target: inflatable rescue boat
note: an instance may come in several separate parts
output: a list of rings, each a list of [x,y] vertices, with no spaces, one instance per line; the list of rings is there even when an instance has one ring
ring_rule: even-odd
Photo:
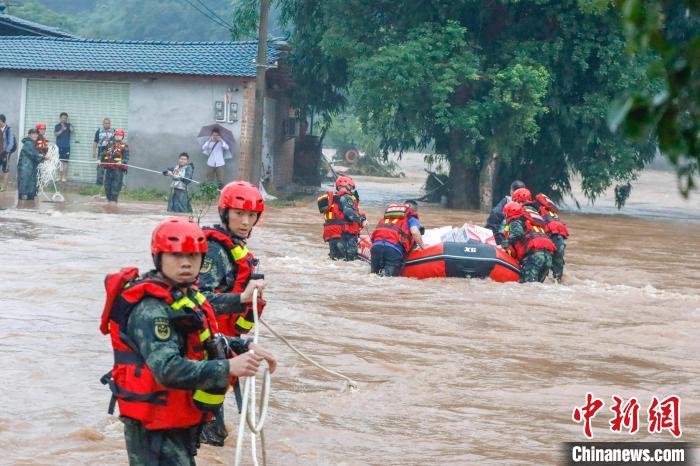
[[[408,254],[402,276],[421,279],[450,277],[471,278],[489,278],[498,282],[519,281],[521,272],[518,262],[502,249],[497,247],[491,231],[475,225],[466,224],[459,228],[446,227],[437,229],[426,230],[423,238],[426,248],[422,250],[413,250]],[[360,255],[367,260],[371,260],[371,241],[369,235],[361,235],[358,247]]]

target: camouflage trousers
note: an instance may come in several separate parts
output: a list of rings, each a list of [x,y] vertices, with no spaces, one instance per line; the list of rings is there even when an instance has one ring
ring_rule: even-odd
[[[176,429],[152,431],[145,429],[141,423],[129,418],[121,417],[123,424],[128,458],[130,466],[195,466],[196,445],[198,430],[197,426],[187,429]]]
[[[562,277],[565,263],[564,257],[566,248],[566,240],[563,236],[556,234],[558,235],[552,235],[550,239],[551,239],[555,246],[556,250],[552,256],[552,273],[555,280],[560,281]]]
[[[334,260],[341,260],[352,261],[358,259],[358,240],[357,236],[351,235],[344,232],[340,239],[339,237],[328,241],[329,247],[329,257]]]
[[[552,256],[547,250],[538,250],[527,254],[523,260],[522,265],[521,282],[543,282],[546,278],[552,265]]]
[[[123,183],[123,179],[125,171],[118,169],[105,169],[104,179],[104,183],[105,193],[108,201],[117,202],[119,194],[122,188]]]

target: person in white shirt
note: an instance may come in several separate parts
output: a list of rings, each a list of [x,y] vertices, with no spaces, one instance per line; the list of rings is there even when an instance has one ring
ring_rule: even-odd
[[[217,129],[213,129],[210,137],[202,147],[203,152],[208,155],[207,166],[207,180],[212,181],[216,180],[219,187],[219,189],[223,188],[225,159],[224,158],[224,153],[229,150],[229,146],[221,137],[220,133]]]

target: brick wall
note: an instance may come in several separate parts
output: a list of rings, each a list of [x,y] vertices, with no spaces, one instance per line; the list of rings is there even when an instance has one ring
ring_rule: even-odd
[[[283,131],[284,123],[289,114],[289,99],[280,94],[272,96],[277,99],[275,121],[275,131],[273,161],[273,187],[280,188],[292,183],[293,179],[293,173],[295,138],[286,138]]]
[[[239,174],[238,179],[249,180],[251,176],[252,170],[251,162],[253,149],[254,115],[255,117],[255,81],[244,84],[243,99],[241,119],[240,148]]]

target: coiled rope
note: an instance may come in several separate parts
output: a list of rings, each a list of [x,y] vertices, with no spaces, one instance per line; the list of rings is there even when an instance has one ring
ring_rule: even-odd
[[[259,417],[259,421],[256,421],[256,382],[255,375],[243,379],[243,393],[236,447],[235,454],[235,466],[240,466],[241,462],[243,446],[243,441],[246,424],[251,433],[251,452],[254,466],[259,466],[257,456],[256,439],[257,435],[260,435],[263,465],[266,465],[266,453],[263,429],[264,423],[268,412],[271,378],[267,362],[265,362],[265,367],[263,383],[261,391],[261,399]],[[253,331],[253,343],[257,344],[259,336],[258,313],[258,289],[256,288],[253,293],[252,297],[254,322]]]
[[[49,144],[48,151],[45,160],[41,163],[39,165],[37,172],[37,187],[39,195],[44,197],[48,201],[59,202],[63,202],[65,199],[58,189],[55,180],[61,166],[61,162],[59,158],[59,152],[58,147],[54,144]],[[54,194],[50,197],[45,191],[49,184],[53,184]]]

